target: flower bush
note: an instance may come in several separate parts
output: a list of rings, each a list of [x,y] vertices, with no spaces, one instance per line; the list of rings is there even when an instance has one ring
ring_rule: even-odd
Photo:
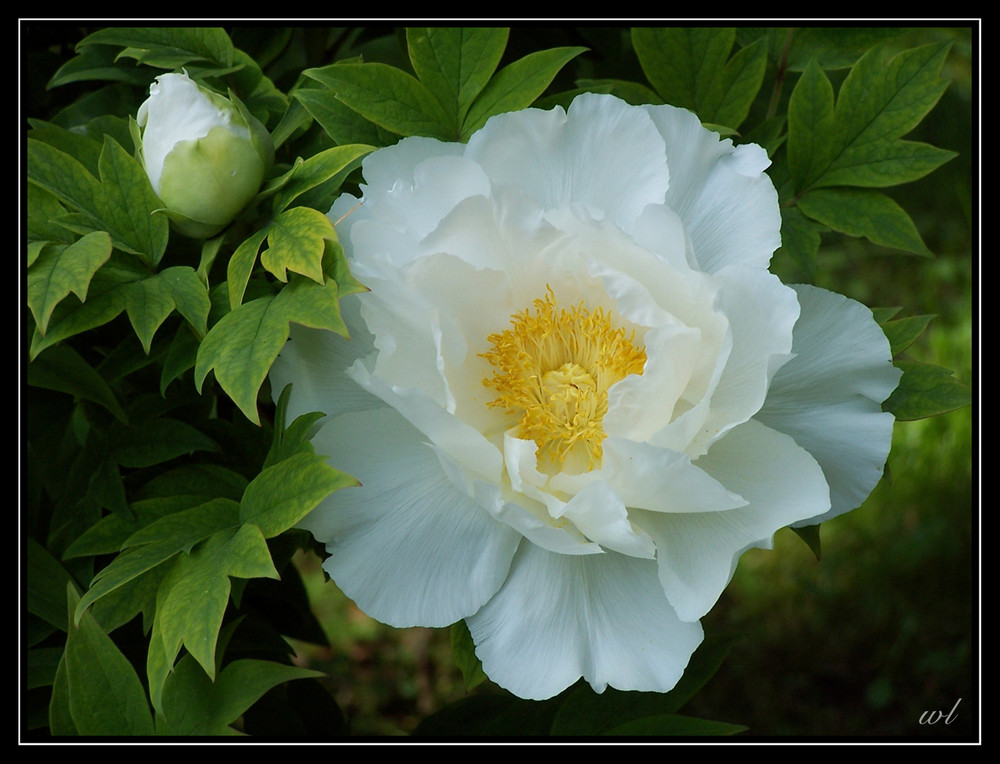
[[[722,140],[688,111],[670,106],[632,106],[612,96],[584,94],[565,111],[531,109],[493,117],[464,144],[414,136],[366,157],[361,200],[345,193],[329,210],[354,275],[371,290],[340,301],[350,338],[297,326],[269,375],[275,395],[291,382],[290,415],[321,410],[327,417],[312,443],[335,466],[361,481],[326,498],[302,523],[330,552],[324,568],[367,614],[395,626],[443,626],[465,619],[487,676],[522,698],[549,698],[583,677],[595,688],[667,691],[675,685],[703,635],[699,620],[717,602],[745,549],[766,546],[780,527],[815,524],[857,507],[880,479],[894,421],[880,406],[899,382],[886,338],[867,307],[817,287],[783,285],[767,268],[781,240],[778,200],[763,148]]]

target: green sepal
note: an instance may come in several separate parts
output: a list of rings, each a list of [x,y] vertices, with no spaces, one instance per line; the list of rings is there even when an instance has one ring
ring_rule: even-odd
[[[792,527],[791,530],[802,539],[811,550],[818,563],[821,559],[822,549],[821,550],[820,528],[820,524],[800,527]]]

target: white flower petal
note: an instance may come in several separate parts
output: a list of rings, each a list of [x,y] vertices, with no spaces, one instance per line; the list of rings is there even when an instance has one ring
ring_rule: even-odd
[[[500,486],[478,480],[473,484],[475,500],[496,519],[521,533],[527,541],[541,548],[554,553],[571,556],[601,554],[603,550],[599,545],[590,541],[570,523],[557,521],[545,514],[546,510],[539,494],[539,511],[534,512],[525,507],[526,499],[538,494],[529,488],[524,495],[519,495],[520,503],[507,500]],[[544,497],[551,502],[552,497]]]
[[[359,478],[362,486],[340,490],[325,500],[301,524],[327,545],[331,555],[323,565],[343,591],[370,615],[393,626],[446,626],[476,611],[501,586],[521,535],[497,521],[449,481],[434,451],[425,444],[423,437],[392,409],[386,408],[345,414],[326,425],[313,440],[318,452],[327,454],[332,465]]]
[[[641,375],[630,375],[614,385],[608,392],[609,410],[604,419],[604,427],[609,436],[627,438],[642,442],[648,441],[672,422],[681,400],[704,360],[702,354],[705,345],[700,331],[694,328],[665,325],[645,334],[647,362]],[[649,405],[655,399],[656,406]]]
[[[623,502],[629,507],[667,513],[701,513],[728,510],[746,505],[747,501],[742,496],[727,488],[701,468],[693,464],[686,454],[618,438],[607,438],[601,472],[613,486]]]
[[[692,241],[695,256],[702,270],[712,274],[727,264],[737,263],[765,269],[774,251],[780,246],[780,212],[774,186],[762,170],[769,164],[766,155],[760,147],[749,145],[734,148],[730,140],[719,140],[717,134],[703,129],[697,117],[689,111],[669,106],[646,106],[646,110],[656,124],[666,143],[671,182],[666,201],[668,206],[679,214]]]
[[[688,274],[697,272],[697,263],[694,257],[693,248],[681,218],[674,210],[667,206],[658,204],[649,204],[641,213],[627,231],[639,246],[663,259],[676,270]]]
[[[371,373],[364,363],[357,361],[348,370],[348,375],[364,389],[377,396],[400,413],[447,456],[472,474],[482,477],[492,482],[499,482],[503,465],[501,451],[475,429],[459,420],[439,405],[428,395],[417,389],[391,386]]]
[[[491,198],[470,197],[457,204],[454,208],[421,243],[421,254],[430,255],[445,253],[454,255],[477,267],[497,268],[516,277],[519,270],[533,268],[532,258],[524,258],[525,252],[541,253],[562,234],[546,221],[536,203],[514,188],[502,188],[496,190]]]
[[[700,624],[681,622],[666,602],[656,578],[656,563],[611,553],[578,557],[554,554],[524,543],[513,561],[508,579],[499,592],[475,615],[466,619],[485,672],[497,683],[521,697],[541,699],[557,694],[583,676],[598,693],[610,686],[621,689],[662,692],[673,688],[703,636]]]
[[[574,100],[566,114],[559,107],[548,112],[534,109],[492,117],[484,127],[470,138],[466,155],[480,163],[495,182],[515,185],[536,199],[544,208],[555,209],[568,205],[581,205],[627,227],[649,203],[662,203],[670,180],[664,156],[663,141],[651,122],[616,98],[593,94],[584,94]]]
[[[453,400],[444,375],[441,347],[443,341],[438,310],[413,288],[404,274],[393,275],[386,270],[392,268],[383,261],[375,262],[373,258],[362,277],[372,291],[360,297],[362,315],[370,331],[375,336],[374,345],[378,352],[374,357],[372,373],[390,385],[413,387],[420,390],[444,408],[453,411]]]
[[[831,510],[798,525],[814,524],[834,517],[862,504],[880,478],[892,438],[893,416],[881,411],[881,404],[897,386],[901,372],[892,365],[888,341],[867,307],[847,298],[816,287],[799,285],[795,287],[803,313],[794,328],[793,358],[776,374],[763,407],[755,418],[774,429],[790,435],[817,459],[831,488]]]
[[[728,317],[732,334],[732,351],[726,360],[725,369],[711,395],[711,404],[701,432],[687,450],[693,456],[703,452],[709,444],[734,426],[746,421],[760,409],[766,396],[769,383],[779,367],[790,358],[792,330],[800,312],[795,293],[768,272],[742,266],[725,266],[715,275],[724,284],[719,293],[719,309]]]
[[[561,507],[558,516],[568,518],[588,538],[607,549],[638,558],[653,559],[655,555],[655,545],[645,533],[630,522],[628,510],[616,491],[602,479],[596,479],[589,482]]]
[[[371,212],[382,222],[400,231],[405,231],[412,240],[419,241],[436,228],[440,220],[453,210],[456,205],[466,198],[489,195],[491,186],[490,181],[478,164],[459,156],[431,156],[414,167],[411,188],[402,188],[398,179],[395,187],[387,197],[375,200]]]
[[[820,514],[829,507],[829,492],[821,470],[812,457],[789,437],[752,420],[732,430],[695,464],[732,492],[741,494],[749,503],[745,506],[731,510],[707,513],[668,514],[639,511],[637,521],[656,542],[660,580],[671,604],[683,620],[693,621],[701,617],[713,606],[731,578],[740,555],[746,548],[768,543],[777,530],[799,520]]]
[[[367,155],[362,162],[362,166],[365,182],[361,187],[369,213],[392,219],[393,212],[398,210],[400,215],[404,215],[417,186],[417,168],[427,160],[461,156],[464,148],[459,144],[442,142],[435,139],[423,137],[414,137]],[[425,233],[436,225],[436,219],[419,224]],[[424,202],[433,202],[424,195]]]

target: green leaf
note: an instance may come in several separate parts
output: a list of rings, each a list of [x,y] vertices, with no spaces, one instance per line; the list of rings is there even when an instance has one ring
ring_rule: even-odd
[[[504,28],[422,27],[406,29],[406,37],[410,60],[419,79],[435,97],[447,116],[450,131],[457,136],[471,105],[495,72],[506,47],[509,30]]]
[[[492,115],[519,110],[529,106],[543,93],[562,68],[571,60],[588,49],[581,47],[559,47],[531,53],[509,64],[493,76],[470,107],[458,139],[464,142],[476,131],[482,127]]]
[[[27,138],[27,162],[28,180],[44,189],[64,203],[76,209],[85,211],[94,216],[95,208],[94,198],[99,193],[97,180],[76,158],[48,144],[33,138]],[[97,223],[95,215],[95,227]]]
[[[265,469],[249,484],[240,504],[240,519],[245,523],[252,523],[260,528],[266,538],[271,538],[294,526],[328,495],[341,488],[359,484],[357,480],[329,466],[324,457],[309,453],[299,453]]]
[[[65,568],[40,544],[29,536],[26,540],[25,553],[26,568],[25,575],[27,612],[42,618],[47,622],[63,631],[67,630],[65,598],[67,586],[72,580]]]
[[[948,84],[939,75],[949,48],[949,44],[932,44],[904,51],[887,61],[884,46],[873,48],[856,63],[841,86],[831,119],[829,82],[816,64],[809,65],[793,92],[789,108],[789,166],[796,188],[800,193],[814,187],[847,185],[869,187],[882,187],[911,181],[922,177],[953,157],[954,153],[920,143],[901,141],[901,137],[913,129],[938,101]]]
[[[114,590],[181,553],[190,550],[194,545],[217,532],[237,526],[239,522],[239,506],[236,502],[225,499],[215,499],[187,510],[166,516],[137,531],[124,542],[125,550],[95,576],[89,589],[81,599],[76,615],[78,620],[89,605]]]
[[[128,48],[122,54],[152,65],[170,69],[179,68],[190,62],[205,61],[224,67],[232,66],[235,54],[231,40],[222,28],[188,27],[155,27],[142,27],[105,28],[91,34],[78,43],[78,50],[93,45],[106,45]]]
[[[200,258],[196,273],[199,279],[207,288],[209,284],[209,273],[228,232],[231,229],[225,229],[222,233],[212,238],[204,240],[202,244]]]
[[[313,188],[354,166],[360,159],[374,149],[372,145],[352,144],[331,148],[313,155],[297,166],[288,183],[279,190],[276,196],[274,206],[276,213],[285,210],[292,201],[304,192]]]
[[[170,383],[181,376],[184,372],[194,367],[198,348],[200,343],[194,332],[187,326],[180,325],[178,328],[163,360],[160,381],[160,395],[166,399],[166,390]]]
[[[751,143],[756,143],[765,149],[769,157],[773,157],[777,150],[786,140],[785,128],[787,121],[787,115],[779,114],[759,123],[743,134],[742,142]]]
[[[673,714],[666,714],[632,720],[600,734],[611,736],[729,736],[745,731],[746,726]]]
[[[98,231],[86,235],[71,245],[51,245],[43,249],[28,270],[27,281],[27,301],[41,333],[45,334],[53,309],[71,292],[85,302],[90,281],[99,268],[110,258],[112,247],[111,238],[106,232]]]
[[[728,127],[735,131],[745,120],[763,82],[767,61],[766,43],[764,39],[759,40],[739,50],[728,62],[721,77],[717,78],[702,100],[712,117],[701,117],[705,121]]]
[[[279,214],[268,228],[268,248],[260,255],[261,265],[281,281],[288,281],[288,269],[307,277],[320,284],[324,283],[322,261],[325,250],[325,239],[336,240],[336,233],[332,223],[322,212],[308,207],[294,207]]]
[[[132,67],[125,67],[118,64],[116,52],[113,48],[105,46],[89,46],[79,50],[78,54],[60,67],[48,82],[48,87],[53,88],[75,82],[94,80],[124,82],[141,87],[148,81],[148,75]]]
[[[199,391],[209,371],[214,370],[217,381],[252,423],[259,423],[256,402],[257,394],[274,360],[287,340],[291,321],[315,328],[324,328],[346,336],[347,331],[340,315],[337,284],[329,278],[324,286],[303,278],[293,278],[275,297],[263,297],[244,304],[224,316],[209,332],[199,347],[195,371],[195,384]]]
[[[155,213],[162,206],[152,189],[143,167],[115,141],[105,135],[99,166],[100,170],[101,192],[95,196],[95,215],[125,250],[140,255],[154,267],[158,264],[164,253],[168,238],[168,224],[164,216]]]
[[[211,304],[207,290],[195,270],[185,265],[167,269],[142,280],[131,283],[123,292],[126,311],[144,352],[148,355],[156,332],[176,307],[200,337],[208,330],[208,315]]]
[[[883,322],[879,322],[890,344],[891,355],[895,357],[904,351],[920,336],[935,317],[934,315],[920,315],[893,320],[887,320]]]
[[[161,629],[162,619],[154,618],[149,634],[146,662],[146,672],[150,701],[153,707],[158,727],[163,708],[163,690],[169,676],[174,669],[174,662],[180,649],[180,644],[173,644],[168,656]],[[165,566],[166,573],[159,581],[154,608],[164,600],[169,592],[169,583],[173,572],[172,567]],[[197,666],[193,658],[186,656],[185,660]]]
[[[27,383],[31,386],[53,390],[69,394],[75,398],[92,401],[103,407],[123,423],[127,422],[127,417],[114,392],[102,376],[96,371],[73,349],[67,346],[56,346],[46,350],[36,357],[27,367],[25,377]]]
[[[69,710],[76,730],[83,735],[123,736],[150,735],[154,733],[153,721],[142,684],[131,664],[114,643],[102,630],[92,616],[84,614],[77,624],[70,626],[65,647],[65,667]],[[71,615],[78,608],[79,598],[72,585],[67,585],[68,610]]]
[[[75,237],[63,227],[52,221],[66,214],[66,210],[54,195],[40,186],[30,183],[24,188],[27,212],[26,232],[29,243],[46,243],[51,242],[69,244],[75,242]],[[27,266],[33,265],[30,258]]]
[[[289,382],[281,392],[276,403],[274,418],[274,428],[272,442],[264,462],[264,468],[270,467],[298,453],[315,453],[310,440],[319,427],[315,424],[326,416],[323,412],[314,412],[301,415],[286,429],[286,414],[292,386]]]
[[[894,364],[904,372],[896,389],[883,405],[883,409],[890,412],[899,420],[914,420],[939,415],[971,404],[971,392],[968,387],[953,377],[951,371],[942,367],[910,361],[898,361]]]
[[[612,734],[611,730],[637,720],[674,714],[697,693],[718,670],[735,640],[724,638],[707,638],[693,655],[683,675],[673,690],[667,693],[641,692],[626,692],[609,688],[600,694],[594,693],[588,684],[580,682],[565,693],[565,698],[553,721],[550,734],[565,736]]]
[[[315,88],[299,88],[294,91],[293,95],[297,102],[301,104],[332,140],[339,145],[360,144],[376,146],[386,146],[398,141],[397,135],[380,127],[367,119],[338,99],[334,91]]]
[[[858,188],[824,188],[809,191],[798,200],[797,206],[803,214],[834,230],[853,236],[863,236],[876,244],[924,256],[933,256],[924,243],[911,218],[894,200],[882,193],[872,189]]]
[[[215,82],[210,83],[218,92],[224,93],[228,91],[231,99],[242,108],[241,104],[263,124],[271,124],[272,116],[283,115],[289,108],[289,98],[266,76],[255,58],[239,48],[234,48],[234,60],[230,72],[225,69],[218,71],[206,70],[205,77],[216,76]]]
[[[55,682],[58,668],[65,650],[61,647],[30,648],[26,654],[25,666],[26,672],[26,689],[33,689],[39,687],[52,686]],[[66,615],[64,606],[63,607],[63,619]]]
[[[132,516],[116,515],[108,515],[102,518],[74,540],[63,554],[63,559],[70,559],[76,557],[112,554],[120,550],[128,539],[138,530],[166,516],[204,503],[213,496],[203,496],[193,492],[181,495],[160,497],[135,501],[130,506]]]
[[[258,424],[257,394],[269,369],[288,337],[288,322],[284,315],[274,307],[274,297],[262,297],[241,305],[224,316],[211,328],[199,347],[195,367],[195,385],[199,392],[209,371],[214,371],[218,383],[251,422]]]
[[[227,528],[213,534],[189,554],[178,556],[166,582],[167,595],[157,600],[156,613],[166,654],[169,658],[174,647],[183,644],[211,678],[215,676],[215,652],[218,635],[229,599],[231,585],[229,577],[250,578],[261,577],[278,578],[265,540],[257,527],[245,524],[235,529]]]
[[[76,736],[80,734],[72,718],[69,703],[69,693],[65,653],[57,666],[49,707],[49,730],[53,737]]]
[[[28,181],[38,185],[81,214],[61,221],[72,224],[72,230],[87,234],[90,230],[107,231],[118,248],[138,256],[149,265],[155,266],[164,253],[168,237],[168,223],[164,216],[153,213],[162,206],[154,194],[142,167],[113,140],[106,135],[99,162],[100,181],[73,157],[41,141],[28,138]]]
[[[164,286],[177,311],[184,317],[199,337],[203,336],[207,330],[207,321],[211,306],[209,294],[206,286],[196,271],[189,266],[174,266],[160,271],[157,276]]]
[[[29,240],[27,244],[27,249],[26,264],[29,269],[34,265],[43,250],[50,243],[47,241],[33,240]],[[36,319],[36,323],[38,323],[37,318]]]
[[[529,701],[507,694],[486,694],[468,696],[439,710],[423,719],[414,731],[414,736],[509,736],[523,737],[549,734],[549,728],[562,700],[562,695],[543,701]]]
[[[644,72],[656,91],[665,102],[694,111],[702,121],[737,128],[744,120],[762,83],[767,61],[766,39],[762,38],[740,50],[729,59],[736,37],[735,28],[651,28],[639,27],[632,30],[633,45]]]
[[[806,274],[807,279],[811,281],[815,278],[816,260],[821,238],[820,236],[821,226],[808,219],[796,207],[786,207],[781,210],[782,223],[781,232],[782,245],[778,252],[782,255],[787,255],[793,258]]]
[[[239,523],[239,507],[237,502],[224,498],[215,498],[190,508],[166,515],[144,526],[132,534],[122,545],[123,549],[146,546],[165,549],[170,554],[180,552],[190,552],[195,545],[218,532],[235,528]],[[110,564],[94,578],[98,581],[107,575]]]
[[[329,87],[338,99],[368,120],[394,133],[405,136],[416,135],[434,137],[445,140],[453,140],[455,136],[450,129],[448,117],[439,103],[421,82],[403,70],[386,64],[372,62],[368,63],[338,63],[326,67],[304,70],[305,75]]]
[[[926,143],[898,140],[893,143],[883,143],[855,144],[841,154],[830,166],[816,185],[821,186],[853,185],[868,187],[885,187],[909,182],[923,177],[958,155],[956,152],[937,148]]]
[[[248,482],[244,476],[230,468],[208,463],[193,463],[180,465],[166,472],[161,473],[135,491],[134,498],[138,500],[159,500],[167,497],[197,495],[207,498],[222,497],[239,501],[242,496]]]
[[[875,320],[881,326],[893,318],[902,309],[899,307],[880,308],[876,307],[871,309]]]
[[[337,284],[340,297],[370,291],[367,287],[355,279],[350,270],[342,245],[337,241],[327,240],[324,261],[324,271],[332,277]],[[334,223],[335,227],[342,219],[351,213],[347,213]]]
[[[702,115],[698,109],[700,96],[711,87],[711,81],[721,73],[735,41],[735,30],[731,28],[658,28],[636,27],[631,32],[633,46],[646,77],[665,102],[695,111],[702,119],[708,119],[708,115]]]
[[[611,79],[583,79],[577,80],[577,84],[583,92],[610,93],[633,105],[656,104],[662,104],[663,100],[658,94],[644,84],[625,80]]]
[[[128,426],[115,425],[112,431],[114,449],[113,454],[117,462],[124,467],[133,468],[146,467],[166,462],[177,457],[200,451],[218,452],[219,447],[216,442],[196,428],[185,422],[167,417],[160,417],[142,422],[136,422]]]
[[[30,120],[31,130],[28,135],[29,139],[41,141],[53,148],[74,158],[94,177],[99,176],[100,157],[103,138],[95,139],[82,132],[62,127],[58,125],[37,120]]]
[[[307,128],[312,123],[312,118],[308,111],[301,102],[292,100],[278,125],[272,130],[272,139],[276,150],[280,148],[283,144],[299,131]]]
[[[463,619],[450,627],[450,642],[453,660],[462,672],[466,692],[481,684],[487,678],[480,661],[475,653],[475,646],[468,628]]]
[[[144,352],[148,355],[154,334],[159,327],[173,311],[174,305],[167,286],[156,275],[131,283],[124,292],[125,308],[130,322],[142,346]]]
[[[90,477],[87,487],[86,497],[100,508],[125,517],[130,517],[130,512],[126,498],[124,483],[117,464],[112,458],[104,458]]]
[[[125,309],[125,296],[130,284],[148,276],[149,272],[133,258],[113,253],[111,259],[92,277],[88,290],[88,298],[84,303],[68,297],[55,308],[44,337],[36,327],[29,349],[29,357],[33,359],[44,350],[70,337],[105,324],[120,314]]]
[[[813,60],[818,61],[819,65],[826,70],[849,68],[866,52],[877,44],[884,42],[891,38],[899,36],[902,30],[897,27],[845,27],[823,26],[822,27],[795,28],[788,54],[786,68],[791,71],[801,71]],[[783,30],[780,35],[783,45],[785,34]]]
[[[920,144],[902,144],[910,149],[901,151],[895,140],[913,129],[938,101],[949,83],[939,76],[950,46],[944,43],[928,45],[905,51],[887,61],[883,48],[877,47],[865,54],[852,69],[839,91],[836,112],[840,152],[826,171],[822,180],[823,185],[886,185],[916,180],[956,154]],[[884,144],[892,142],[895,150],[886,157]]]
[[[231,257],[227,267],[227,279],[230,307],[233,311],[240,306],[260,248],[269,230],[265,227],[257,231],[241,243]]]
[[[796,189],[805,189],[820,176],[833,160],[833,145],[830,141],[830,136],[834,131],[835,100],[833,87],[824,71],[815,61],[807,67],[794,88],[789,101],[788,115],[787,157],[790,176]]]
[[[681,678],[672,690],[666,693],[661,711],[671,713],[680,709],[697,694],[718,671],[733,646],[741,638],[723,635],[706,637],[692,656]]]
[[[213,683],[191,658],[182,659],[166,682],[163,693],[163,713],[157,716],[157,733],[167,735],[230,735],[237,734],[230,726],[249,708],[270,689],[290,680],[322,676],[320,672],[267,661],[248,659],[234,661],[225,666]]]
[[[93,603],[91,610],[93,616],[106,632],[110,632],[129,622],[139,614],[143,613],[143,630],[147,633],[154,618],[157,591],[166,572],[167,566],[158,566],[144,575],[134,579]]]

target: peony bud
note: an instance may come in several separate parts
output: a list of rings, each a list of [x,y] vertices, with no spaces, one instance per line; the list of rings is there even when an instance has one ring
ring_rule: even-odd
[[[194,238],[206,238],[221,231],[256,195],[273,160],[273,144],[265,126],[226,98],[198,85],[183,72],[160,75],[150,86],[150,97],[138,108],[137,123],[142,130],[140,155],[153,189],[164,204],[168,215],[178,231]]]

